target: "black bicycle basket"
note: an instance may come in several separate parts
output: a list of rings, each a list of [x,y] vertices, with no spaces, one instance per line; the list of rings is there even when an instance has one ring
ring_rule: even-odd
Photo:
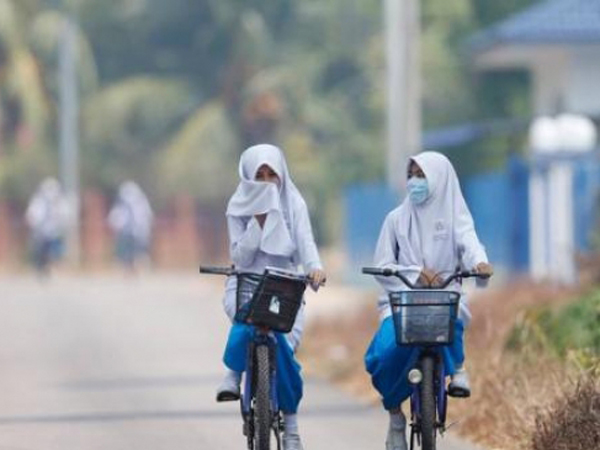
[[[238,274],[238,281],[236,301],[237,309],[235,320],[240,322],[267,327],[274,331],[287,333],[292,329],[299,309],[302,303],[306,285],[303,280],[293,276],[265,271],[263,275],[253,274]]]
[[[247,318],[251,305],[251,301],[258,286],[262,278],[262,274],[246,273],[237,274],[236,305],[236,313],[235,320],[239,322],[245,322]]]
[[[397,345],[447,345],[453,343],[455,324],[458,313],[460,294],[453,291],[429,290],[414,290],[389,293],[396,336]]]

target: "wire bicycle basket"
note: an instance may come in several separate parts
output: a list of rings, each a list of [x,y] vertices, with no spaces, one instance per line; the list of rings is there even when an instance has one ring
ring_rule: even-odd
[[[413,290],[389,293],[389,297],[393,318],[397,345],[447,345],[453,343],[455,326],[458,314],[458,309],[460,294],[453,291],[429,290]]]

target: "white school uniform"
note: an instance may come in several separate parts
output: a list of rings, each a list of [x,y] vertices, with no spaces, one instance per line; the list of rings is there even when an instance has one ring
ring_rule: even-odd
[[[374,265],[378,267],[388,267],[402,271],[414,284],[422,270],[426,268],[447,278],[459,265],[464,269],[473,270],[479,262],[489,262],[486,253],[476,234],[472,217],[461,192],[457,176],[451,163],[444,155],[434,152],[424,152],[412,158],[421,168],[427,178],[430,194],[423,204],[414,205],[407,196],[398,208],[389,213],[384,222],[378,241],[374,258]],[[389,292],[408,289],[401,281],[393,277],[376,277],[387,294],[380,297],[378,304],[381,321],[391,315],[388,297]],[[467,327],[471,317],[464,294],[460,304],[459,316]],[[461,287],[455,283],[446,288],[460,292]]]
[[[62,191],[60,183],[55,178],[46,178],[41,184],[30,201],[26,211],[25,217],[26,221],[32,232],[34,238],[46,240],[60,239],[64,236],[69,224],[69,209],[67,200]]]
[[[265,143],[248,148],[241,156],[239,168],[240,182],[228,205],[227,217],[230,245],[230,257],[237,270],[246,272],[261,273],[269,266],[295,270],[300,264],[306,272],[322,268],[317,248],[314,239],[306,204],[290,177],[283,154],[279,148]],[[231,276],[227,281],[224,303],[225,312],[232,321],[235,314],[237,279]],[[289,344],[295,349],[299,343],[303,332],[304,316],[303,306],[298,314],[294,327],[287,337]],[[272,183],[254,181],[256,173],[264,163],[279,175],[281,182],[280,187]],[[263,229],[254,216],[258,214],[267,214]]]
[[[136,242],[145,247],[149,245],[151,237],[154,215],[148,199],[140,187],[134,181],[128,181],[121,184],[117,201],[110,210],[108,217],[108,223],[111,229],[115,232],[132,236]]]

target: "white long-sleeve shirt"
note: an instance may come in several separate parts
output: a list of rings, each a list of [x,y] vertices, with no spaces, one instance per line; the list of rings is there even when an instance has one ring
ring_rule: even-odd
[[[267,266],[291,270],[297,269],[300,264],[305,273],[322,268],[307,209],[303,202],[296,205],[293,216],[296,222],[295,226],[290,228],[294,231],[292,237],[296,247],[296,252],[288,257],[267,254],[260,249],[262,230],[256,218],[228,216],[228,227],[230,243],[230,258],[238,271],[256,273],[261,274]],[[236,295],[237,281],[236,277],[230,277],[226,283],[226,292],[224,302],[225,312],[232,321],[236,308]],[[299,343],[303,329],[303,307],[299,312],[294,328],[287,338],[294,348]]]

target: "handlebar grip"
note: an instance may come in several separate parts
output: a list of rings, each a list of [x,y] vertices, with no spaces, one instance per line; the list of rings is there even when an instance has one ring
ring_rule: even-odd
[[[199,268],[199,273],[204,274],[226,275],[231,275],[234,268],[230,267],[226,267],[208,266],[202,266],[202,264]]]
[[[387,277],[394,276],[401,280],[403,283],[411,289],[414,289],[415,287],[408,278],[398,271],[392,269],[388,267],[389,268],[362,267],[362,273],[371,275],[375,275]]]
[[[476,272],[470,271],[464,271],[458,275],[462,278],[474,278],[487,279],[491,278],[491,275],[487,274],[481,274]]]
[[[393,270],[389,268],[385,268],[367,267],[363,267],[362,269],[362,273],[372,275],[386,276],[386,277],[394,275],[394,271]]]

